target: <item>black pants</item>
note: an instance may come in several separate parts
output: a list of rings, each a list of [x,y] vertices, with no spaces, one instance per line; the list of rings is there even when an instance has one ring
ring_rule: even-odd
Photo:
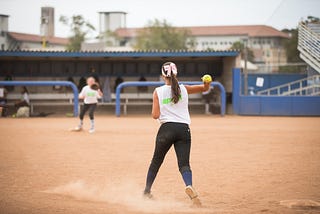
[[[156,138],[156,143],[154,152],[152,160],[149,169],[149,175],[147,176],[155,177],[167,153],[173,144],[176,153],[179,170],[181,174],[187,171],[191,171],[189,162],[190,156],[191,140],[191,136],[189,127],[187,124],[179,123],[175,123],[169,122],[161,125]],[[151,187],[154,178],[149,180],[152,182],[146,185]]]
[[[17,110],[21,107],[27,107],[30,105],[24,100],[22,101],[18,101],[20,102],[15,103],[15,105],[14,105]]]
[[[94,118],[94,112],[97,106],[97,104],[95,103],[93,104],[84,104],[82,109],[80,113],[80,120],[83,120],[85,114],[89,109],[89,114],[90,120],[93,120]]]

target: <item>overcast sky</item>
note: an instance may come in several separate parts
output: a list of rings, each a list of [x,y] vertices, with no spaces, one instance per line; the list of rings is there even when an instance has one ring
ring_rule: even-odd
[[[301,18],[305,18],[309,15],[320,17],[320,0],[85,0],[0,0],[0,14],[5,14],[10,16],[9,21],[9,30],[11,31],[38,34],[40,33],[40,7],[45,6],[51,6],[55,8],[55,31],[57,36],[67,37],[69,34],[68,28],[58,22],[60,15],[64,15],[71,16],[75,14],[81,14],[98,29],[98,11],[124,11],[128,13],[127,18],[127,27],[141,27],[146,25],[149,20],[156,18],[161,19],[165,19],[174,26],[199,26],[222,25],[236,25],[259,24],[269,25],[279,29],[296,27]]]

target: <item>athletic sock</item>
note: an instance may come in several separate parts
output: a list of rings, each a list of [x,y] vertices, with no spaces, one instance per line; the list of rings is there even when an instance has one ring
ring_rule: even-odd
[[[83,120],[80,120],[79,128],[80,127],[84,126],[83,125]]]
[[[209,109],[210,107],[208,103],[206,103],[205,106],[205,113],[208,114],[210,113]]]
[[[149,194],[151,192],[151,188],[154,181],[157,173],[155,173],[149,170],[147,176],[146,182],[146,186],[144,192],[144,194]]]
[[[94,120],[90,120],[91,122],[91,129],[94,129]]]
[[[182,174],[183,179],[186,186],[190,186],[188,185],[192,186],[192,172],[190,171],[184,171]]]

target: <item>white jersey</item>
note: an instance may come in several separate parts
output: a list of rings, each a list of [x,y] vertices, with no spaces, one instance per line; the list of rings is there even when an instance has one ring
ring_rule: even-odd
[[[94,90],[90,88],[90,86],[86,85],[88,86],[84,86],[81,91],[79,95],[84,97],[84,103],[87,104],[93,104],[98,102],[98,98],[102,98],[101,97],[98,92],[97,90]]]
[[[30,101],[29,96],[27,92],[25,92],[22,96],[22,101],[24,101],[29,105],[30,105]]]
[[[181,92],[181,96],[178,103],[174,104],[171,99],[172,99],[171,92],[171,86],[167,85],[166,85],[156,88],[156,92],[158,96],[160,108],[160,115],[159,119],[160,123],[173,122],[189,124],[191,123],[190,118],[188,107],[188,95],[187,90],[184,85],[181,84],[180,87]]]

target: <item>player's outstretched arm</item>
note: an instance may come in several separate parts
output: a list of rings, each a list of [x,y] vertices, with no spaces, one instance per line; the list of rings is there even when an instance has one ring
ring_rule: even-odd
[[[153,119],[158,119],[160,116],[160,109],[159,100],[156,90],[155,90],[153,94],[153,100],[152,111],[152,115]]]
[[[186,88],[189,95],[190,94],[199,93],[207,91],[210,89],[210,85],[212,81],[212,77],[209,75],[205,75],[201,78],[203,82],[203,84],[199,85],[185,85]]]
[[[204,92],[209,90],[210,87],[210,83],[205,83],[201,85],[185,85],[185,86],[187,90],[188,94],[192,94]]]

